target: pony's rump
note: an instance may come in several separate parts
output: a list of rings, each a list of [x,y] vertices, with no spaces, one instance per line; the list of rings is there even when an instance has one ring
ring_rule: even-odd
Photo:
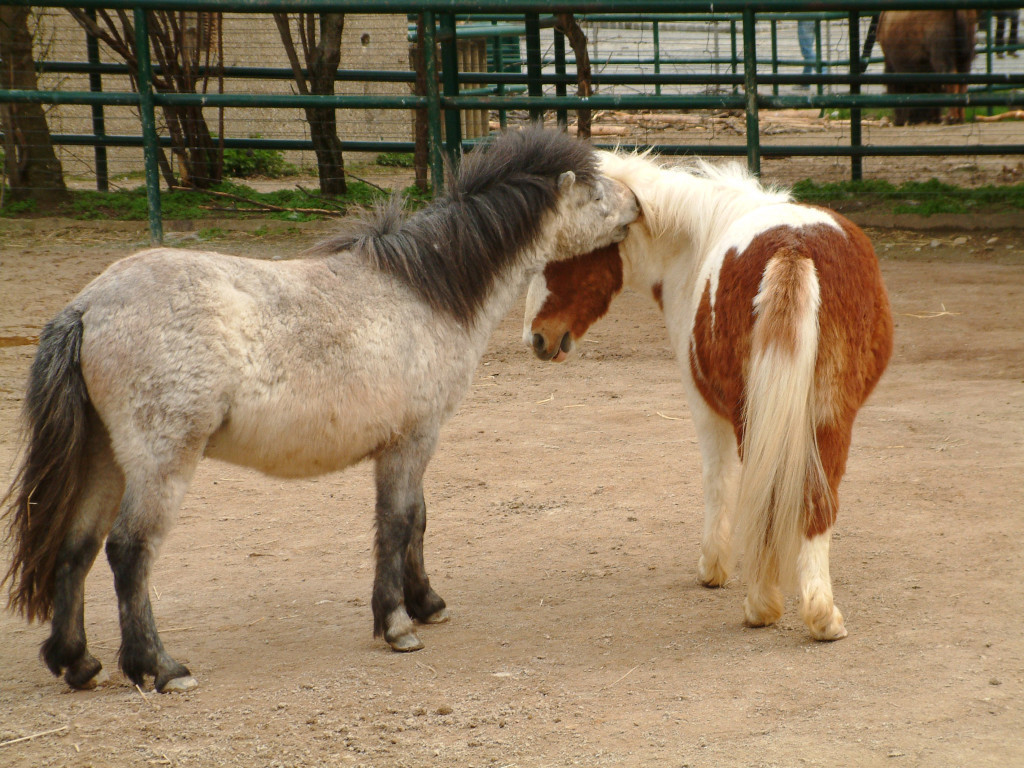
[[[40,335],[38,350],[30,370],[25,406],[26,431],[28,442],[23,461],[5,498],[9,518],[7,538],[13,545],[12,562],[1,584],[10,582],[8,607],[31,620],[49,620],[53,609],[55,577],[60,549],[74,519],[76,502],[83,482],[85,447],[87,439],[89,400],[80,366],[80,353],[83,330],[81,312],[69,306],[46,325]]]

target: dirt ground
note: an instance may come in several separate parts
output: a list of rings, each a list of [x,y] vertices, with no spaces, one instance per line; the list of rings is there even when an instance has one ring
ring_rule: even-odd
[[[928,232],[872,230],[896,315],[896,349],[889,370],[858,420],[833,551],[833,583],[851,635],[834,645],[811,642],[792,604],[777,627],[753,630],[742,626],[742,585],[706,590],[695,579],[702,510],[698,447],[662,322],[649,299],[626,293],[565,365],[541,364],[521,344],[519,306],[496,332],[462,408],[446,427],[425,481],[430,518],[425,552],[434,585],[450,604],[452,622],[421,629],[425,650],[401,656],[371,637],[370,592],[373,488],[370,465],[308,481],[283,481],[212,461],[203,462],[156,566],[151,597],[165,643],[201,682],[191,693],[165,696],[131,687],[115,668],[119,638],[111,575],[101,558],[87,583],[87,632],[110,678],[93,692],[71,692],[37,658],[46,629],[0,613],[0,766],[502,766],[1024,766],[1024,553],[1024,232]],[[6,487],[15,458],[22,389],[39,329],[81,286],[115,260],[144,245],[142,227],[54,227],[33,233],[0,222],[0,481]],[[293,253],[316,237],[307,230],[285,235],[230,234],[212,247],[264,258]]]

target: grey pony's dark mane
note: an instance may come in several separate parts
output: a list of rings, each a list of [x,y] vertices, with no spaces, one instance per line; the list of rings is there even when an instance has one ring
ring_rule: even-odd
[[[494,282],[537,237],[545,215],[556,207],[559,194],[557,180],[565,171],[572,171],[580,183],[595,183],[598,174],[596,154],[589,145],[558,132],[532,129],[502,134],[488,145],[466,155],[455,178],[449,182],[450,192],[407,219],[401,199],[394,199],[377,208],[347,233],[341,233],[313,247],[311,255],[327,255],[350,251],[363,255],[375,267],[407,284],[426,303],[466,324],[471,323]]]

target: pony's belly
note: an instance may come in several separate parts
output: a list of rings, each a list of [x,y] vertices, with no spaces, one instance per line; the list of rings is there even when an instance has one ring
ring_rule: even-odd
[[[391,430],[366,424],[350,424],[348,429],[341,428],[326,415],[322,419],[311,423],[291,423],[283,428],[275,428],[265,423],[251,428],[231,423],[225,425],[209,438],[205,452],[206,456],[257,469],[269,475],[285,477],[308,477],[340,470],[357,463],[376,452],[389,437]]]

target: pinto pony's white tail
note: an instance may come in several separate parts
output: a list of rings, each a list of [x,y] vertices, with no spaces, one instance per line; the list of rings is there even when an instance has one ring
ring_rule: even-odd
[[[767,263],[754,304],[755,317],[746,382],[741,447],[742,464],[736,510],[737,534],[744,553],[745,571],[749,589],[745,608],[748,624],[760,625],[774,622],[783,612],[783,595],[778,586],[793,587],[799,553],[815,502],[835,505],[820,460],[816,437],[815,398],[815,371],[819,338],[818,316],[820,297],[818,277],[812,260],[791,249],[780,249]]]

